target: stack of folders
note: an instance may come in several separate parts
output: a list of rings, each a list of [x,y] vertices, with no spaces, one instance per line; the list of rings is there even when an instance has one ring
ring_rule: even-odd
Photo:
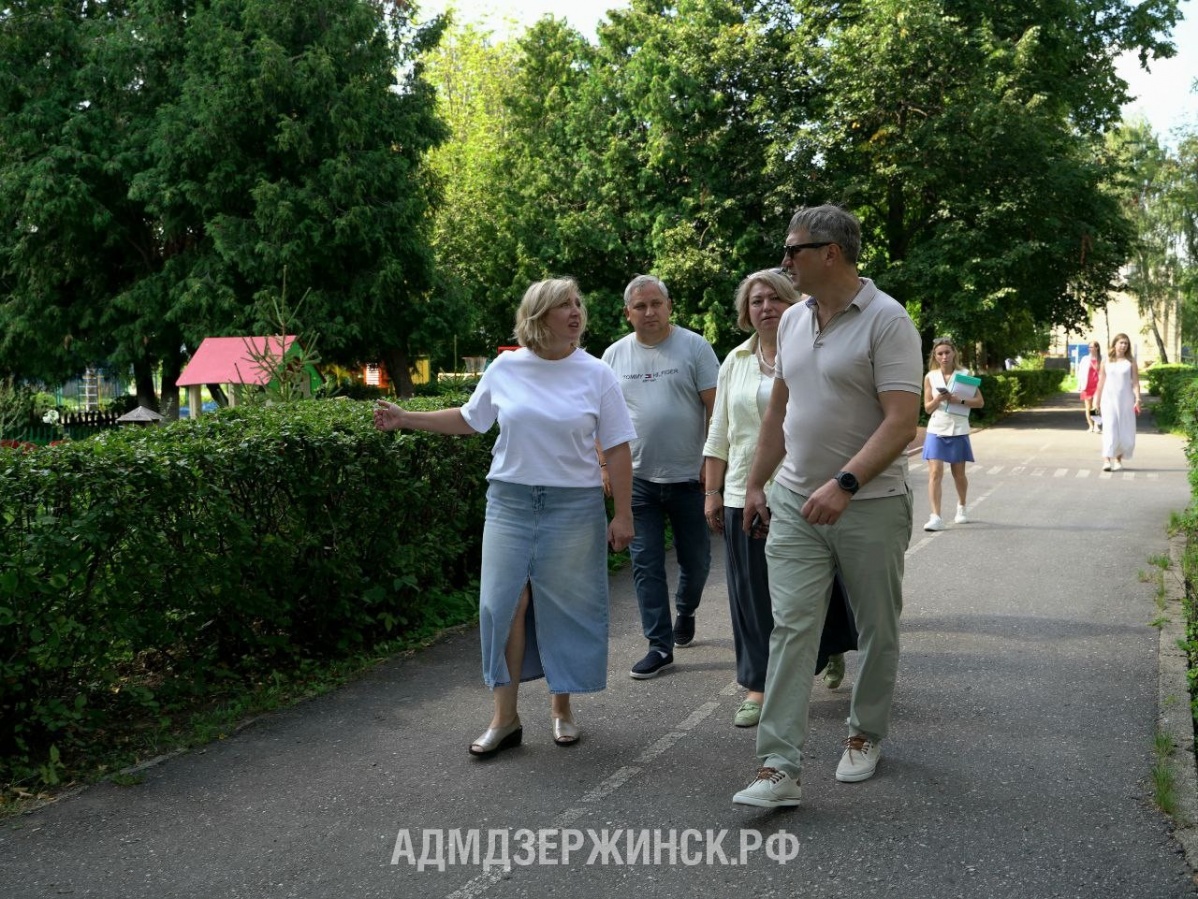
[[[971,398],[977,393],[982,379],[959,372],[952,374],[947,386],[950,393],[966,398]],[[961,403],[950,403],[946,409],[952,414],[967,415],[971,412],[970,407]]]

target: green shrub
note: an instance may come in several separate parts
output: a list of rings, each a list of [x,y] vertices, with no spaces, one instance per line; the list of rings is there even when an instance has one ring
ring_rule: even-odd
[[[1198,495],[1198,378],[1182,378],[1165,389],[1165,382],[1173,382],[1176,376],[1171,374],[1161,378],[1162,405],[1169,393],[1175,389],[1177,394],[1175,405],[1178,427],[1186,437],[1185,451],[1188,462],[1188,477],[1191,489],[1191,502],[1178,524],[1186,534],[1186,547],[1182,560],[1182,570],[1185,592],[1183,603],[1186,620],[1186,638],[1180,642],[1189,659],[1187,673],[1191,696],[1191,714],[1198,729],[1198,596],[1195,589],[1198,584],[1198,505],[1193,501]],[[1159,421],[1160,409],[1158,405],[1156,413]],[[1180,367],[1167,366],[1171,369]]]
[[[357,382],[350,381],[340,383],[331,388],[330,392],[332,396],[356,400],[372,401],[383,398],[387,398],[391,396],[390,392],[374,385],[368,385]]]
[[[1152,396],[1161,396],[1166,384],[1177,381],[1186,382],[1198,376],[1198,367],[1180,364],[1157,364],[1141,370],[1140,374],[1141,380],[1145,382],[1145,391]]]
[[[1198,376],[1198,369],[1193,366],[1168,364],[1152,366],[1141,373],[1141,379],[1146,382],[1147,393],[1161,398],[1154,408],[1154,416],[1156,425],[1163,430],[1169,431],[1182,426],[1183,416],[1187,401],[1192,409],[1193,399],[1186,400],[1190,387]]]
[[[166,426],[114,430],[90,440],[23,452],[0,449],[0,780],[60,769],[69,774],[78,750],[94,732],[113,727],[133,714],[165,714],[191,697],[277,671],[293,670],[309,659],[341,658],[413,627],[445,597],[474,591],[492,438],[379,433],[372,428],[370,403],[327,399],[270,407],[241,407]],[[437,408],[445,403],[413,400],[412,407]]]

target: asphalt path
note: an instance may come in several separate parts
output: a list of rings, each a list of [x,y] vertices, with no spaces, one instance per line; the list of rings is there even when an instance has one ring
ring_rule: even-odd
[[[459,629],[423,652],[395,659],[336,693],[260,719],[227,740],[147,768],[136,786],[103,784],[0,825],[0,897],[377,897],[479,899],[518,897],[812,897],[1098,897],[1160,899],[1198,894],[1167,820],[1152,806],[1149,778],[1158,702],[1154,587],[1140,576],[1166,551],[1169,513],[1185,509],[1189,495],[1182,441],[1142,422],[1135,459],[1119,474],[1100,472],[1099,437],[1088,433],[1072,396],[974,433],[970,524],[927,534],[926,470],[916,454],[910,463],[917,518],[907,561],[902,656],[892,729],[875,779],[852,785],[834,781],[857,659],[838,691],[815,685],[801,807],[767,812],[733,805],[730,799],[755,773],[754,732],[730,725],[739,701],[719,546],[692,648],[678,650],[676,668],[651,681],[633,681],[627,670],[645,651],[628,573],[614,576],[609,687],[574,701],[584,740],[569,750],[552,744],[544,683],[522,688],[523,745],[487,761],[474,760],[465,749],[489,720],[490,698],[481,684],[476,629]]]

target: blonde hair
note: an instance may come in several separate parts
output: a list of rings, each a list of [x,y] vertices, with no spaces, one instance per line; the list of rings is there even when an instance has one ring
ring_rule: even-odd
[[[947,345],[952,349],[954,355],[953,362],[953,370],[961,368],[961,363],[960,352],[951,338],[945,337],[938,337],[933,339],[930,353],[928,359],[928,371],[938,370],[940,366],[935,356],[935,352],[940,346]]]
[[[543,350],[551,335],[543,319],[547,312],[570,299],[571,295],[577,296],[580,304],[581,330],[585,332],[587,317],[585,302],[575,279],[566,277],[545,280],[533,283],[526,291],[516,313],[514,336],[519,345],[537,352]]]
[[[753,328],[750,318],[748,298],[754,284],[763,283],[773,288],[778,298],[789,306],[799,301],[800,297],[789,278],[775,269],[768,269],[752,273],[744,278],[738,287],[735,296],[735,308],[737,315],[737,325],[742,331],[751,332]]]

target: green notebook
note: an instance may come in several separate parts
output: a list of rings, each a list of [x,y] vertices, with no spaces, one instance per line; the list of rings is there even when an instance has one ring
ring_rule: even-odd
[[[982,379],[956,371],[950,378],[947,385],[949,392],[961,397],[970,398],[976,395]],[[971,408],[960,403],[949,403],[948,412],[959,415],[969,415]]]

